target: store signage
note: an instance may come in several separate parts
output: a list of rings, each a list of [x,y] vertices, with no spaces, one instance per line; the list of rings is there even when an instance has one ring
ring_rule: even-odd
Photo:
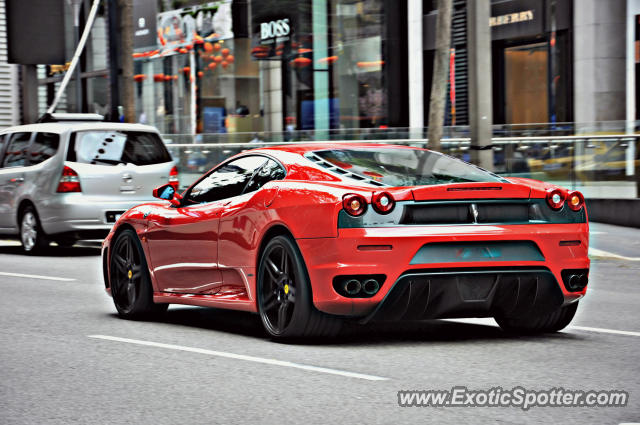
[[[542,0],[506,0],[498,2],[492,2],[489,23],[491,31],[492,40],[504,40],[530,38],[537,38],[545,32],[543,15],[544,5]],[[558,5],[568,3],[565,1],[557,1]],[[558,13],[557,17],[560,18],[562,14]]]
[[[497,16],[491,17],[489,21],[489,26],[492,27],[521,22],[532,21],[534,18],[534,12],[535,11],[531,10],[524,11]]]
[[[134,33],[134,48],[138,49],[155,47],[157,43],[156,25],[157,3],[155,0],[134,0],[133,5]]]
[[[273,20],[268,22],[264,22],[260,23],[260,38],[261,42],[271,39],[276,38],[288,37],[291,33],[291,29],[288,18],[283,18],[285,19]]]

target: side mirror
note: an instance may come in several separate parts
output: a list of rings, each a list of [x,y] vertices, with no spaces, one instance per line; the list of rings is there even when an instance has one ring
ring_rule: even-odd
[[[175,206],[180,205],[180,200],[182,197],[176,193],[176,190],[173,185],[169,184],[165,184],[153,190],[153,197],[164,200],[170,200],[171,204]]]

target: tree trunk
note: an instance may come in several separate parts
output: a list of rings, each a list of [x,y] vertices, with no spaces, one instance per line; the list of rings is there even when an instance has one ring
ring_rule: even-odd
[[[452,0],[438,0],[438,12],[436,26],[436,36],[433,77],[430,100],[428,131],[428,145],[430,149],[440,151],[440,142],[443,132],[444,113],[445,109],[449,68],[449,61],[451,38],[451,30]]]
[[[118,4],[120,12],[121,48],[122,84],[122,100],[124,112],[124,121],[130,123],[135,122],[135,110],[133,72],[133,40],[134,36],[133,31],[133,0],[118,0]]]

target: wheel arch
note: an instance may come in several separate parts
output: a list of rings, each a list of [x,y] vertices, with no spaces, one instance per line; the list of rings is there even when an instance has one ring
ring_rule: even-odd
[[[268,228],[268,230],[263,234],[255,260],[255,290],[258,291],[259,267],[259,263],[265,248],[271,239],[277,236],[288,236],[291,240],[295,248],[297,249],[304,267],[307,279],[309,282],[309,291],[312,301],[313,299],[313,285],[311,284],[310,277],[304,256],[292,232],[288,227],[281,223],[277,223]],[[258,298],[256,294],[255,300],[257,307]]]
[[[25,209],[29,206],[32,206],[37,214],[38,214],[36,206],[34,202],[27,198],[24,198],[19,202],[17,210],[16,220],[17,228],[20,229],[21,220]]]
[[[257,253],[254,264],[255,264],[256,274],[258,269],[260,259],[265,248],[269,241],[275,237],[281,235],[288,236],[295,241],[293,234],[288,227],[281,223],[277,223],[268,228],[264,233],[262,237],[258,248]],[[256,285],[257,283],[257,275],[256,277]]]
[[[127,223],[123,223],[115,229],[113,235],[110,239],[111,242],[109,244],[105,249],[102,262],[103,266],[103,274],[106,288],[111,288],[110,277],[110,271],[111,257],[112,245],[116,242],[117,238],[123,231],[127,230],[131,230],[137,235],[136,229],[131,224]],[[146,258],[146,252],[145,255]]]

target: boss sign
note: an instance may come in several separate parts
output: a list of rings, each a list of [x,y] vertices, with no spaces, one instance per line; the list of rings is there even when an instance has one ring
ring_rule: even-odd
[[[267,22],[265,22],[260,24],[261,36],[262,40],[278,37],[282,37],[290,35],[290,31],[289,18]]]

